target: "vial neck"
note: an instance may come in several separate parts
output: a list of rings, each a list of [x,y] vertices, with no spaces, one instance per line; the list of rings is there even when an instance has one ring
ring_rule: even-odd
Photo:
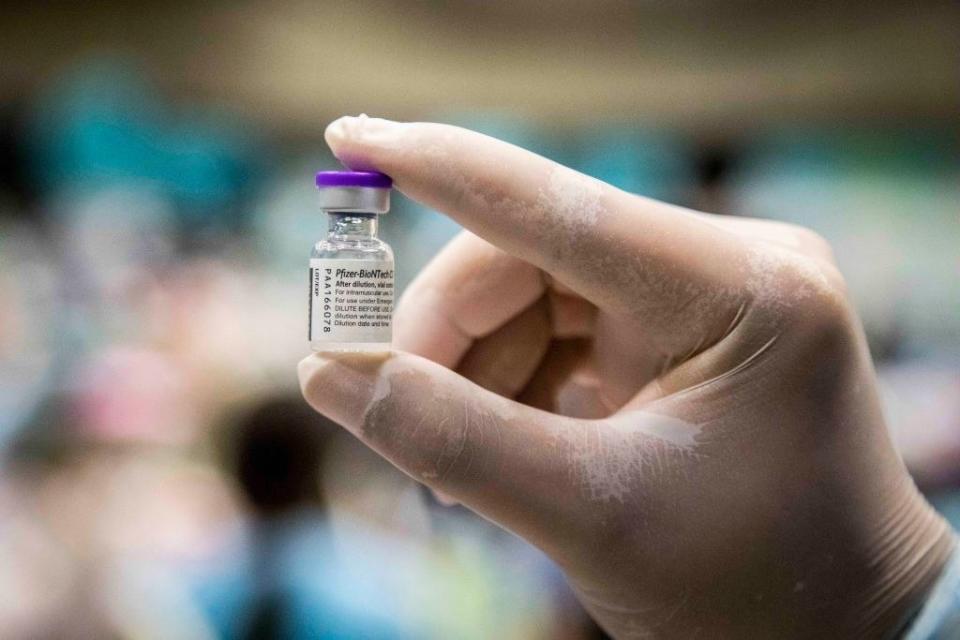
[[[378,215],[370,213],[340,212],[328,211],[328,227],[329,235],[346,240],[356,240],[377,237],[378,229]]]

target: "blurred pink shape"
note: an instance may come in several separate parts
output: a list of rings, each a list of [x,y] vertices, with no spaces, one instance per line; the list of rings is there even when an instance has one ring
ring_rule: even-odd
[[[895,442],[907,466],[921,487],[931,488],[960,482],[960,371],[940,365],[923,362],[909,362],[879,367],[878,374],[887,415]]]
[[[181,370],[169,357],[152,350],[118,345],[101,352],[79,372],[71,395],[76,421],[81,431],[98,439],[176,444],[188,441],[195,430],[196,418],[189,387]]]

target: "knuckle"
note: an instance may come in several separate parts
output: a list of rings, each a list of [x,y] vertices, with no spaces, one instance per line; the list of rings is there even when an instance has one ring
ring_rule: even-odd
[[[757,303],[777,317],[779,325],[794,326],[818,326],[827,327],[834,325],[841,327],[851,323],[852,314],[846,293],[846,287],[841,274],[833,265],[818,259],[788,251],[765,247],[755,249],[750,261],[751,272],[748,282],[748,287]]]
[[[845,331],[854,327],[856,323],[852,308],[844,294],[836,286],[831,285],[816,289],[809,299],[805,301],[807,313],[798,315],[798,321],[805,326],[830,332]]]
[[[831,245],[822,235],[815,231],[806,227],[794,225],[792,229],[797,238],[800,245],[807,253],[817,257],[832,261],[833,259],[833,251]]]
[[[784,323],[784,328],[790,332],[809,348],[819,353],[835,352],[839,344],[850,344],[854,337],[858,323],[854,312],[841,286],[829,277],[810,279],[808,274],[794,274],[795,311],[789,314],[789,320]]]
[[[779,346],[776,352],[786,359],[793,372],[794,388],[807,395],[814,393],[827,399],[838,381],[861,362],[865,345],[857,316],[845,293],[842,281],[836,269],[817,260],[794,254],[788,262],[773,269],[766,289],[755,297],[749,325],[756,334],[776,339]]]

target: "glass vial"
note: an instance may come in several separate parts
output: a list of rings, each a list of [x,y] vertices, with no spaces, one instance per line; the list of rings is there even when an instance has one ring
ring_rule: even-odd
[[[376,172],[326,171],[317,173],[316,183],[320,196],[320,208],[328,214],[328,236],[314,245],[310,258],[309,277],[310,286],[308,340],[313,351],[385,351],[390,350],[392,338],[392,314],[394,298],[394,259],[391,247],[377,237],[379,216],[388,212],[392,180],[387,176]]]

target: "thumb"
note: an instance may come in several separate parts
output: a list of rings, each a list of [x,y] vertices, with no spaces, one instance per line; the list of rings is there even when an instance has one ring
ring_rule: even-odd
[[[302,392],[313,408],[342,426],[411,477],[462,502],[470,508],[539,544],[550,520],[570,509],[569,492],[563,489],[571,482],[564,467],[558,430],[573,420],[531,408],[490,392],[450,370],[424,358],[400,351],[381,354],[345,353],[312,354],[300,362],[298,370]]]

